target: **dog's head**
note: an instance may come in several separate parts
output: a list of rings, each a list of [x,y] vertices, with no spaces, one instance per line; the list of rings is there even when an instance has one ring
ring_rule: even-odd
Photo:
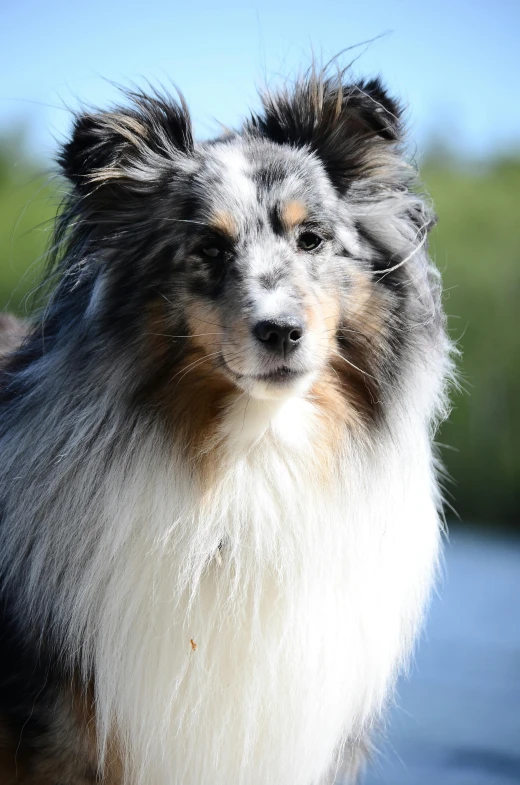
[[[63,147],[59,163],[74,186],[66,221],[75,223],[72,255],[84,285],[84,318],[141,350],[143,383],[153,385],[156,378],[170,394],[181,379],[245,391],[257,399],[311,393],[342,401],[361,422],[377,417],[388,391],[399,387],[403,366],[413,351],[424,353],[440,322],[435,286],[423,247],[432,216],[414,190],[413,173],[402,158],[400,109],[377,80],[350,84],[311,73],[292,89],[263,96],[263,111],[252,116],[240,131],[203,144],[194,141],[186,105],[154,95],[133,94],[129,108],[77,117],[71,141]]]

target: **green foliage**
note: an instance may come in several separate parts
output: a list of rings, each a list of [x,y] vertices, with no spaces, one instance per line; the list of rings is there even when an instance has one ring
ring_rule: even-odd
[[[520,453],[515,448],[520,442],[520,331],[514,314],[520,305],[520,157],[492,161],[480,169],[440,166],[431,161],[422,174],[436,207],[440,222],[432,235],[431,251],[444,276],[445,306],[449,316],[450,333],[457,341],[463,354],[460,365],[461,381],[465,391],[455,397],[453,414],[438,439],[456,449],[443,451],[444,462],[456,484],[447,487],[453,494],[455,508],[465,521],[493,521],[519,527],[518,486],[520,478]]]
[[[423,178],[436,206],[440,223],[432,234],[431,250],[444,276],[446,309],[450,317],[450,331],[464,353],[460,365],[461,379],[465,392],[455,395],[453,415],[441,431],[439,441],[455,449],[443,449],[443,458],[454,483],[448,485],[454,507],[466,522],[487,521],[520,527],[520,519],[515,501],[520,474],[520,453],[513,448],[520,440],[520,334],[514,315],[520,304],[520,220],[518,212],[518,195],[520,191],[520,157],[492,162],[478,170],[457,166],[448,159],[431,161],[424,167]],[[27,293],[37,289],[41,274],[42,256],[51,239],[53,218],[60,200],[59,185],[35,166],[11,139],[0,143],[0,308],[22,313],[31,308]]]
[[[10,140],[0,140],[0,310],[8,309],[21,315],[30,307],[30,293],[36,289],[41,280],[44,251],[51,241],[53,219],[56,213],[59,200],[57,184],[50,181],[49,175],[28,158],[20,143]]]

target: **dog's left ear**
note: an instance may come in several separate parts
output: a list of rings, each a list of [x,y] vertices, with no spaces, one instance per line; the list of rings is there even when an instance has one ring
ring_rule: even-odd
[[[182,97],[179,102],[154,94],[128,92],[129,105],[106,112],[80,114],[76,117],[70,141],[63,146],[58,158],[58,162],[63,172],[83,197],[101,196],[104,186],[133,193],[144,193],[154,187],[163,172],[166,177],[181,155],[189,155],[193,150],[193,136],[189,113]]]
[[[277,93],[266,93],[262,94],[263,112],[252,116],[246,127],[253,134],[260,134],[277,143],[308,148],[320,158],[331,180],[340,193],[345,193],[354,181],[366,177],[373,176],[385,156],[401,139],[401,111],[397,102],[390,97],[378,79],[344,85],[340,79],[326,78],[313,71],[310,76],[300,80],[292,90],[285,89]]]

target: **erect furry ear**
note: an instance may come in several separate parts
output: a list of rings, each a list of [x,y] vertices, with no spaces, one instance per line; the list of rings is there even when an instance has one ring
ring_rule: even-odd
[[[150,95],[135,91],[126,91],[125,95],[131,100],[129,106],[104,112],[80,114],[76,117],[71,140],[64,145],[58,157],[58,161],[66,177],[82,192],[90,192],[93,185],[99,186],[107,182],[114,184],[120,182],[131,188],[146,190],[162,171],[169,171],[173,160],[181,153],[188,154],[193,151],[193,138],[190,116],[183,97],[177,102],[170,98],[154,93]]]
[[[246,127],[251,133],[259,133],[277,143],[308,147],[317,154],[323,163],[333,183],[341,193],[345,192],[354,180],[372,175],[381,164],[381,153],[401,140],[401,111],[397,102],[388,96],[379,79],[348,84],[343,83],[341,74],[336,78],[330,78],[313,70],[308,76],[299,80],[291,91],[286,88],[278,93],[262,93],[263,113],[252,116]]]

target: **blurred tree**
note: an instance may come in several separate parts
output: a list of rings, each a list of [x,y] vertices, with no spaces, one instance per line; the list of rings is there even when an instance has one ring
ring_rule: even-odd
[[[520,454],[516,447],[520,440],[520,331],[516,325],[515,313],[520,303],[520,223],[518,211],[518,195],[520,191],[520,156],[495,160],[479,167],[441,165],[432,159],[423,170],[423,178],[436,206],[439,222],[432,235],[431,251],[443,274],[446,309],[449,315],[450,333],[457,340],[462,353],[460,365],[461,379],[465,392],[456,396],[452,415],[438,439],[456,449],[443,451],[444,462],[456,484],[447,487],[453,494],[454,507],[465,521],[499,522],[520,528],[519,504]]]
[[[40,283],[43,260],[42,256],[50,241],[53,220],[59,203],[58,184],[52,182],[48,174],[30,158],[24,148],[22,131],[0,140],[0,309],[7,309],[22,314],[30,310],[29,295]]]

